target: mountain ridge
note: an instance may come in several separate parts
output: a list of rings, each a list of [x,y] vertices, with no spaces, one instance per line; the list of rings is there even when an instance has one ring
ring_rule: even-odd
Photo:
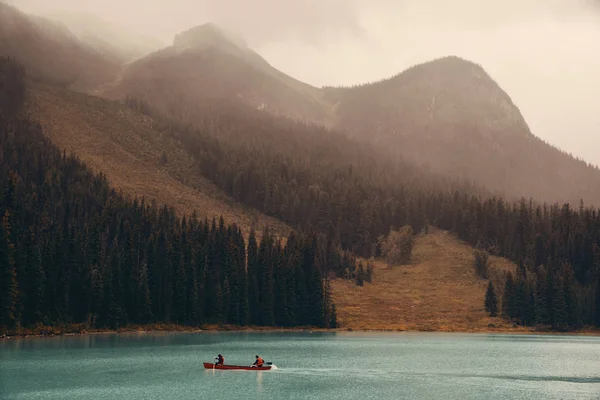
[[[45,93],[34,86],[32,91],[39,96],[28,110],[41,121],[28,120],[24,126],[77,153],[99,172],[105,171],[123,186],[138,185],[140,196],[170,195],[160,200],[180,207],[205,208],[206,204],[189,204],[174,181],[190,179],[192,185],[207,193],[212,185],[231,198],[253,210],[289,223],[301,232],[316,232],[314,242],[294,260],[259,263],[277,274],[300,262],[320,259],[320,266],[302,279],[278,286],[274,298],[248,298],[264,302],[268,325],[273,304],[278,306],[277,313],[285,318],[285,304],[276,300],[290,287],[299,288],[298,300],[306,299],[301,282],[329,291],[321,273],[361,282],[352,257],[359,255],[366,258],[383,256],[382,239],[398,226],[411,233],[438,256],[452,256],[436,238],[438,228],[449,230],[471,246],[482,247],[520,264],[515,286],[510,274],[500,279],[496,288],[505,293],[502,304],[515,304],[503,312],[523,325],[538,324],[556,329],[577,328],[583,324],[600,323],[594,319],[595,294],[600,292],[594,271],[600,257],[598,253],[600,219],[595,209],[543,205],[532,200],[512,202],[455,182],[472,174],[483,184],[516,190],[521,186],[550,197],[569,189],[564,180],[581,179],[575,184],[592,185],[594,176],[572,177],[573,170],[557,164],[549,171],[549,150],[529,135],[525,122],[513,130],[514,104],[506,109],[502,90],[470,65],[453,59],[419,66],[380,86],[372,85],[340,92],[336,110],[337,125],[346,124],[356,138],[342,136],[343,129],[325,129],[290,120],[288,114],[294,111],[310,120],[314,115],[301,113],[309,99],[288,85],[290,98],[277,97],[286,85],[239,57],[210,46],[209,50],[179,52],[172,46],[127,66],[117,88],[135,83],[141,91],[123,104],[53,86]],[[29,180],[28,167],[6,151],[2,179],[6,199],[11,203],[12,169],[17,168]],[[432,283],[449,275],[436,275],[438,259],[416,250],[414,261]],[[449,269],[452,278],[476,281],[470,258],[472,247],[463,247],[461,270]],[[245,95],[268,96],[280,110],[257,109],[256,102],[237,101],[241,89]],[[179,287],[186,287],[186,265],[179,256],[174,264],[154,263],[177,272]],[[51,181],[38,171],[33,178],[49,187],[76,189],[54,173]],[[120,259],[118,246],[112,246],[109,280],[118,283]],[[483,281],[477,278],[477,292],[471,291],[475,312],[482,316]],[[544,282],[556,282],[542,300],[532,295]],[[446,179],[416,165],[437,162],[431,169],[445,170]],[[118,214],[107,214],[102,220],[121,230]],[[1,138],[11,144],[16,136],[8,125]],[[18,76],[23,77],[22,68],[0,58]],[[433,288],[418,281],[418,290],[426,297]],[[176,211],[165,211],[160,219],[167,225]],[[393,159],[392,153],[414,157],[410,162]],[[223,274],[220,288],[236,288]],[[269,287],[269,270],[257,280]],[[217,256],[210,260],[225,266],[229,259]],[[449,300],[447,288],[435,286],[444,294],[439,301]],[[150,241],[165,243],[159,231]],[[29,163],[43,172],[43,165],[33,160]],[[82,195],[94,200],[95,192],[88,190]],[[158,178],[166,172],[170,179],[167,184]],[[442,98],[431,107],[432,94]],[[226,231],[214,223],[212,232]],[[433,262],[421,269],[423,258]],[[26,222],[16,228],[27,232]],[[376,138],[381,148],[370,147]],[[558,154],[566,164],[573,161]],[[27,235],[14,235],[18,242]],[[37,100],[45,110],[36,110]],[[486,280],[485,268],[478,273]],[[547,317],[537,317],[545,309]],[[20,145],[27,145],[24,134]],[[247,227],[248,218],[239,222]],[[208,295],[210,302],[218,296]]]
[[[173,114],[168,104],[177,103],[180,108],[193,115],[196,105],[223,99],[241,103],[262,111],[298,120],[310,120],[323,125],[329,125],[331,110],[327,103],[322,100],[323,95],[318,89],[299,81],[272,67],[265,59],[242,43],[232,41],[229,35],[213,24],[205,24],[185,31],[176,36],[172,45],[137,60],[126,68],[121,81],[103,94],[109,98],[122,100],[129,96],[140,98],[151,102],[164,113]]]
[[[199,123],[194,117],[203,102],[223,101],[232,103],[239,102],[261,111],[323,126],[378,145],[382,151],[396,155],[436,172],[471,181],[512,198],[531,197],[551,203],[562,202],[600,204],[600,175],[599,171],[548,145],[533,134],[520,111],[511,98],[480,65],[456,56],[441,57],[409,68],[391,77],[376,82],[341,88],[329,87],[317,88],[294,79],[277,70],[242,42],[234,43],[215,24],[205,24],[181,33],[175,40],[173,46],[137,61],[109,96],[115,100],[131,96],[143,99],[167,114],[179,118],[185,115],[190,122]],[[178,42],[182,52],[176,52]]]

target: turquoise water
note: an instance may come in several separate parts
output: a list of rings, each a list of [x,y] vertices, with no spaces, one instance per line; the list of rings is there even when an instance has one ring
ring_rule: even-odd
[[[0,399],[244,399],[249,398],[284,399],[600,399],[600,337],[398,333],[389,334],[357,333],[175,333],[171,334],[136,334],[14,339],[0,341]],[[201,361],[210,361],[220,352],[225,356],[226,364],[251,364],[256,353],[276,365],[277,369],[265,372],[204,370]]]

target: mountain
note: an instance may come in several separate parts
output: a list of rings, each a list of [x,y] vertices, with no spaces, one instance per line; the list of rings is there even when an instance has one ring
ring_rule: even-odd
[[[580,199],[592,204],[600,204],[600,170],[547,144],[532,134],[520,111],[510,98],[480,66],[456,57],[447,57],[415,66],[389,79],[352,88],[326,88],[327,99],[334,104],[339,122],[338,128],[352,136],[376,143],[415,163],[426,166],[435,171],[471,180],[492,190],[514,197],[532,197],[542,201],[579,203]]]
[[[19,301],[34,299],[44,287],[43,275],[64,286],[52,290],[50,322],[69,315],[77,322],[90,323],[88,306],[100,307],[119,322],[130,298],[122,295],[130,273],[139,279],[140,301],[147,305],[145,281],[161,294],[150,303],[159,308],[157,322],[181,321],[197,325],[197,318],[174,317],[170,310],[208,310],[213,323],[228,323],[247,308],[257,310],[260,325],[292,325],[300,320],[323,326],[335,321],[335,308],[325,303],[334,279],[361,286],[365,280],[364,268],[356,264],[356,257],[383,259],[398,253],[408,260],[416,242],[413,261],[393,271],[375,270],[374,288],[350,290],[356,299],[363,293],[371,306],[390,305],[407,317],[411,310],[392,304],[414,299],[391,294],[411,275],[411,288],[438,301],[424,303],[422,329],[446,329],[428,322],[427,309],[438,306],[435,319],[465,310],[485,324],[482,297],[487,278],[490,298],[502,295],[503,314],[519,324],[569,330],[600,323],[598,313],[600,283],[595,272],[600,262],[600,215],[596,209],[542,204],[533,200],[512,201],[463,180],[476,169],[486,169],[476,153],[486,151],[505,162],[523,162],[506,158],[505,147],[533,135],[521,132],[524,123],[504,94],[482,74],[477,90],[471,85],[481,69],[457,59],[440,60],[413,68],[388,82],[350,89],[316,89],[278,74],[239,39],[211,24],[178,35],[173,45],[128,65],[111,85],[95,86],[125,103],[74,92],[73,87],[26,80],[24,68],[0,56],[0,104],[14,104],[28,94],[23,112],[17,106],[0,108],[1,135],[0,212],[3,216],[0,243],[6,249],[0,266],[3,275],[2,321],[18,322]],[[231,210],[241,215],[224,215],[250,232],[252,224],[277,224],[295,229],[283,246],[265,230],[259,247],[249,234],[247,255],[239,228],[219,223],[198,225],[190,211],[206,216]],[[442,175],[423,168],[401,152],[417,152],[425,159],[436,153],[457,164],[468,158],[465,173],[448,168]],[[132,196],[142,196],[175,206],[140,210],[139,203],[115,194],[108,185]],[[81,292],[81,282],[96,286],[94,305],[54,294]],[[488,268],[486,251],[519,264],[494,277],[495,268]],[[347,302],[347,290],[338,298],[341,318],[347,321],[360,304]],[[465,241],[458,255],[452,241],[440,241],[440,228]],[[22,278],[24,273],[40,278],[42,284],[26,287],[21,300],[15,289],[35,280]],[[411,107],[411,98],[404,95],[416,81],[415,108],[404,115],[400,106]],[[429,120],[423,108],[433,92],[436,98]],[[404,136],[389,128],[420,126]],[[226,309],[223,301],[233,294],[241,301]],[[28,327],[40,321],[33,309]],[[64,152],[49,150],[48,138]],[[508,171],[532,177],[533,170]],[[439,142],[448,143],[447,154],[441,154]],[[471,90],[481,94],[465,96],[459,90]],[[201,276],[209,278],[209,285],[197,284]],[[17,254],[13,263],[9,254],[13,244]],[[473,147],[464,152],[454,141]],[[377,104],[368,120],[369,102]],[[52,30],[42,40],[60,36]],[[331,318],[323,318],[324,309],[331,310]],[[470,288],[455,292],[461,282]],[[474,246],[478,257],[468,259]],[[80,158],[94,171],[81,167]],[[258,93],[250,102],[247,93]],[[541,174],[543,180],[557,177]],[[457,308],[445,308],[452,301]]]
[[[273,114],[301,120],[326,124],[330,117],[330,107],[322,100],[323,94],[320,90],[300,82],[275,69],[256,53],[247,47],[243,40],[237,38],[212,24],[206,24],[186,31],[176,36],[173,45],[149,55],[132,63],[125,71],[122,77],[113,88],[106,90],[105,95],[110,98],[121,99],[131,96],[147,100],[164,113],[171,115],[193,115],[198,108],[220,102],[237,103]]]
[[[175,39],[173,45],[132,63],[125,71],[122,77],[105,95],[114,99],[123,99],[129,96],[145,100],[162,113],[179,119],[198,123],[201,108],[219,109],[223,104],[246,106],[265,112],[327,127],[378,146],[385,152],[451,177],[471,181],[492,191],[511,198],[532,197],[541,201],[578,203],[581,199],[590,204],[600,204],[600,171],[544,142],[532,134],[517,106],[481,66],[457,57],[446,57],[415,66],[389,79],[350,88],[316,88],[298,81],[274,69],[240,39],[212,24],[206,24],[181,33]]]
[[[128,62],[156,51],[164,46],[158,39],[140,34],[115,23],[109,22],[95,15],[86,13],[79,13],[62,11],[47,15],[48,18],[62,23],[82,42],[91,48],[122,63]]]
[[[107,58],[98,52],[90,48],[80,41],[62,24],[39,17],[27,15],[13,7],[0,2],[0,55],[13,57],[27,68],[29,77],[40,79],[74,89],[84,91],[89,90],[114,79],[119,69],[118,63]]]

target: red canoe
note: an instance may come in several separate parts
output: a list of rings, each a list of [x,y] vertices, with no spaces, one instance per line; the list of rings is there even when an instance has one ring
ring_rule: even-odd
[[[203,363],[205,369],[209,369],[230,370],[254,370],[258,371],[269,370],[273,367],[270,366],[256,367],[245,366],[225,365],[215,365],[212,363]]]

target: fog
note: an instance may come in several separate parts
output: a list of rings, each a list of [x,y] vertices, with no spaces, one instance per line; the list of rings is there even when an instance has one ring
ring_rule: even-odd
[[[377,80],[394,75],[412,65],[446,55],[457,55],[481,64],[509,95],[521,110],[535,135],[586,160],[600,165],[600,57],[600,0],[510,0],[491,2],[474,0],[311,0],[68,0],[11,0],[12,4],[28,12],[46,13],[58,9],[92,12],[105,19],[154,36],[168,44],[177,32],[210,20],[236,31],[274,66],[299,79],[315,85],[349,85]]]

